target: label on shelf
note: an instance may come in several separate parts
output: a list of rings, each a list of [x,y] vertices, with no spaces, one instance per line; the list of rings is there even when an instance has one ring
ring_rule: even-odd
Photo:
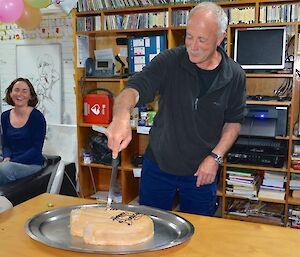
[[[133,171],[134,177],[141,177],[141,170],[143,169],[139,168],[134,168]]]
[[[137,129],[137,133],[142,134],[149,134],[151,127],[142,126],[138,126]]]

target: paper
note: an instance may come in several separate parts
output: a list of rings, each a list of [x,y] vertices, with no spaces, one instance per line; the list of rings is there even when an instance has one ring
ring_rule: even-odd
[[[85,66],[85,62],[86,60],[89,56],[89,37],[85,35],[77,35],[76,39],[77,45],[77,67],[80,68],[84,68]]]
[[[127,47],[120,47],[119,53],[120,57],[127,57],[128,55],[128,51]]]
[[[95,58],[97,60],[113,60],[113,63],[115,63],[115,57],[114,59],[113,49],[111,48],[105,48],[107,49],[102,49],[94,50]]]
[[[134,55],[145,55],[145,47],[136,47],[132,50],[134,50]]]
[[[144,46],[144,39],[142,38],[138,38],[140,39],[133,39],[133,47],[137,47]]]
[[[154,57],[157,56],[158,53],[154,54],[149,54],[149,62],[151,62]]]
[[[134,67],[135,72],[139,72],[142,71],[142,70],[145,65],[146,64],[135,64]]]
[[[134,63],[137,64],[145,64],[145,56],[134,56]]]

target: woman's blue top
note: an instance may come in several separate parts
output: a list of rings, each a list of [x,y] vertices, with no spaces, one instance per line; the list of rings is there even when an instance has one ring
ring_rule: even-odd
[[[33,109],[29,116],[28,120],[24,126],[20,128],[15,128],[11,125],[10,120],[10,110],[3,112],[1,116],[1,122],[3,135],[2,136],[2,144],[3,158],[10,157],[10,161],[24,164],[33,165],[43,165],[44,161],[44,158],[42,154],[42,150],[46,133],[46,121],[44,115],[37,109],[33,108]]]

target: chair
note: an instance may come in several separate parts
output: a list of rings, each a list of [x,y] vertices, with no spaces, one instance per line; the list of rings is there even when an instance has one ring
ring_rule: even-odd
[[[64,165],[60,156],[45,156],[46,160],[46,164],[44,168],[40,172],[7,184],[0,187],[0,196],[6,197],[12,204],[14,206],[23,202],[40,194],[47,192],[58,192],[61,186],[61,182],[63,178],[64,170]]]
[[[57,169],[52,172],[47,187],[47,192],[53,194],[59,194],[60,192],[64,176],[65,170],[65,164],[63,160],[60,160]]]
[[[0,196],[0,213],[1,213],[13,207],[12,203],[5,197],[4,196]]]

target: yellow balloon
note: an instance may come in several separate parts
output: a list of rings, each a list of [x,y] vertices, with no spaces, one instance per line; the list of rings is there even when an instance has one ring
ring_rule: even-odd
[[[39,25],[41,21],[41,14],[40,9],[34,8],[24,3],[24,10],[22,16],[16,22],[17,25],[22,28],[27,30],[31,30],[37,28]]]
[[[38,8],[44,8],[48,7],[51,3],[51,1],[49,0],[25,0],[24,3],[25,3],[31,6],[31,7]]]

